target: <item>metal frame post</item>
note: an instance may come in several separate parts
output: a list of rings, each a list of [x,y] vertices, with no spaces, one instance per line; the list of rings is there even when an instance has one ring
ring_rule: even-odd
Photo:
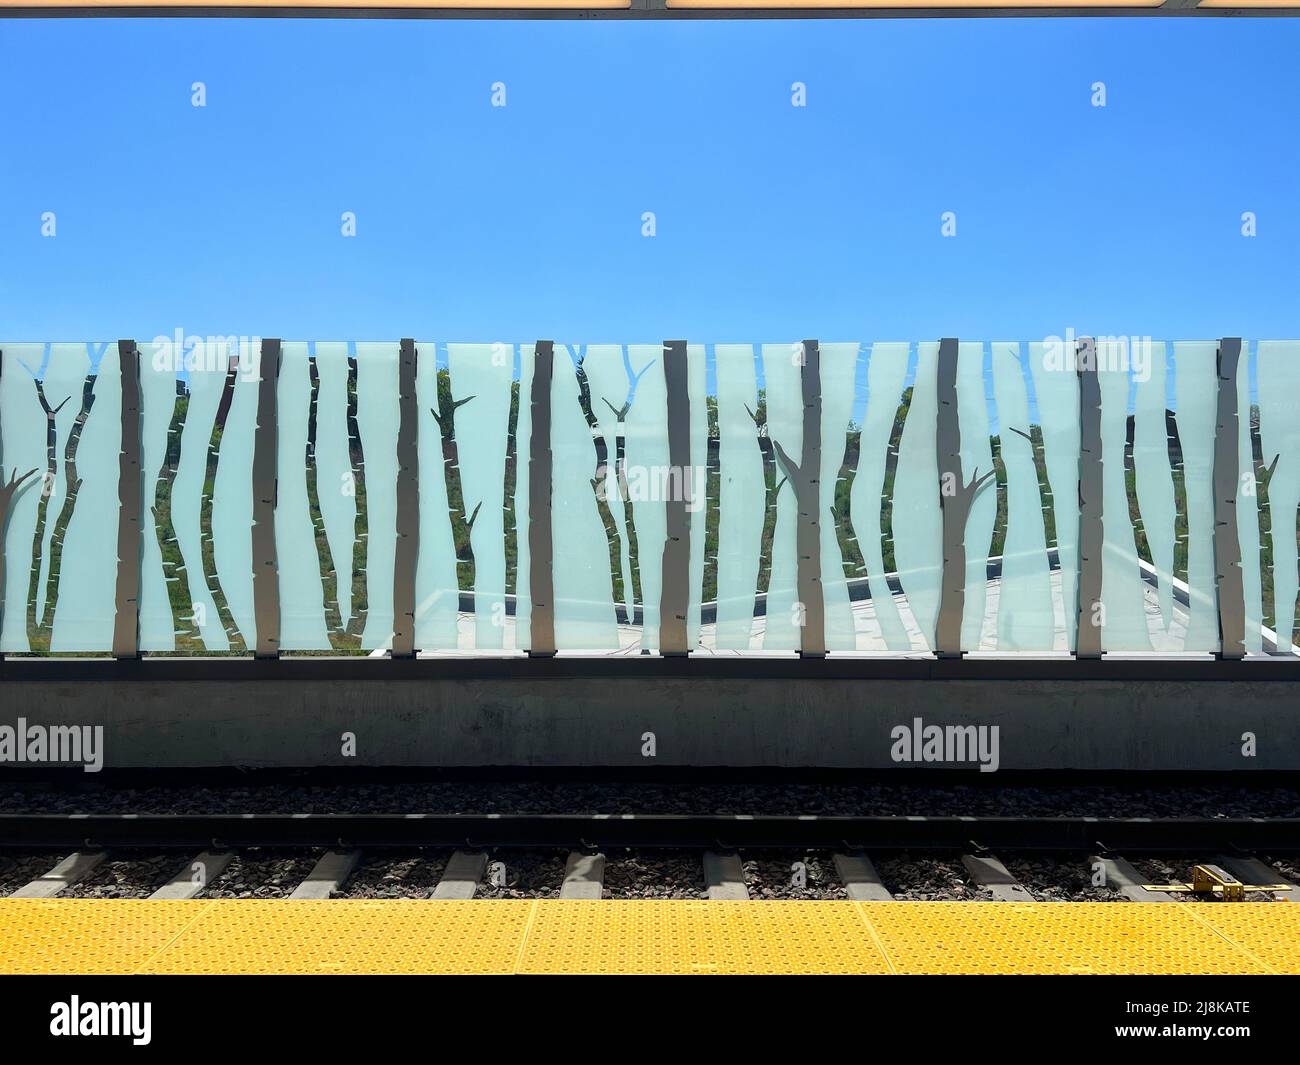
[[[660,650],[662,655],[671,657],[687,655],[690,651],[687,624],[690,596],[690,558],[691,516],[687,508],[687,484],[693,484],[690,452],[691,406],[690,402],[687,345],[685,341],[666,341],[663,346],[663,365],[666,388],[667,428],[669,459],[668,485],[671,490],[673,470],[680,474],[677,491],[666,492],[667,533],[662,554],[662,585],[660,611]]]
[[[1079,490],[1080,518],[1078,601],[1076,659],[1100,659],[1103,654],[1102,633],[1105,613],[1103,599],[1104,511],[1104,471],[1102,456],[1100,382],[1097,373],[1096,344],[1094,337],[1079,339],[1076,354],[1076,366],[1080,384],[1080,410],[1081,444]]]
[[[143,487],[139,353],[134,340],[119,340],[118,347],[121,376],[120,444],[118,488],[117,565],[115,600],[116,607],[113,637],[113,656],[118,659],[133,659],[139,656],[139,605],[141,568]]]
[[[413,658],[415,654],[414,636],[415,620],[415,586],[419,547],[419,481],[417,376],[418,352],[413,338],[400,341],[399,364],[399,427],[397,445],[396,534],[393,601],[394,623],[391,651],[392,658]]]
[[[553,657],[555,653],[552,501],[553,494],[551,436],[551,398],[554,358],[553,341],[538,341],[534,349],[534,365],[530,395],[529,483],[529,586],[531,603],[530,624],[530,645],[527,652],[530,657]]]
[[[1240,416],[1238,393],[1238,374],[1243,346],[1241,338],[1222,338],[1217,355],[1218,395],[1214,466],[1215,526],[1213,538],[1221,647],[1219,657],[1227,659],[1243,659],[1246,653],[1246,628],[1243,562],[1237,513],[1237,498],[1241,487]]]
[[[956,384],[958,371],[959,341],[955,338],[944,338],[939,343],[937,375],[937,450],[943,548],[940,603],[936,628],[936,652],[940,658],[961,658],[966,585],[965,528],[969,513],[969,505],[961,506],[965,483],[960,448],[960,427]]]
[[[274,514],[277,501],[277,389],[281,355],[281,342],[277,339],[262,340],[258,364],[259,378],[257,417],[253,464],[253,520],[252,537],[253,591],[256,631],[255,658],[277,658],[280,650],[280,604],[278,590],[278,572]]]

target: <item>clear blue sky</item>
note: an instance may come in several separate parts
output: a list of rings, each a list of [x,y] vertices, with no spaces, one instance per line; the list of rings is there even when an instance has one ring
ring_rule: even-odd
[[[0,338],[14,340],[146,339],[176,331],[297,338],[603,342],[933,339],[1037,339],[1074,330],[1172,339],[1300,335],[1300,19],[1104,19],[614,23],[333,20],[0,20]],[[341,212],[357,212],[358,237],[340,237]],[[941,212],[957,212],[958,237],[940,237]],[[1240,236],[1242,211],[1258,213],[1258,237]],[[43,211],[57,212],[58,238],[40,237]],[[656,212],[658,236],[641,237],[641,212]],[[208,107],[190,106],[192,82],[206,82]],[[506,83],[508,107],[490,107],[490,85]],[[1106,82],[1108,107],[1090,106],[1092,82]],[[793,81],[807,83],[807,108],[790,106]]]

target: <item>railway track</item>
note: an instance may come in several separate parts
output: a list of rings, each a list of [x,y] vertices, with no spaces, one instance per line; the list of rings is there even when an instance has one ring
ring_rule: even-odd
[[[32,878],[1,893],[16,897],[51,898],[75,891],[114,862],[126,864],[147,854],[133,897],[194,898],[210,891],[232,867],[251,869],[238,881],[244,896],[266,897],[257,878],[270,879],[270,897],[327,899],[355,894],[357,882],[386,877],[401,897],[448,899],[483,897],[693,897],[720,899],[827,897],[871,901],[930,897],[1023,902],[1060,898],[1050,880],[1061,879],[1077,897],[1163,903],[1192,893],[1166,889],[1212,872],[1216,897],[1245,896],[1257,901],[1300,902],[1296,862],[1271,865],[1260,857],[1300,852],[1300,820],[1273,818],[907,817],[724,815],[224,814],[0,814],[0,870],[18,854]],[[276,865],[260,855],[293,854]],[[385,861],[401,872],[384,873]],[[163,867],[173,872],[158,883]]]
[[[243,814],[143,813],[0,814],[0,848],[80,845],[106,847],[432,846],[629,847],[836,847],[910,850],[1008,847],[1023,850],[1129,849],[1160,853],[1204,849],[1291,853],[1300,851],[1300,818],[1226,817],[1153,818],[993,816],[833,816],[753,814],[442,814],[413,812],[390,814],[351,813]]]

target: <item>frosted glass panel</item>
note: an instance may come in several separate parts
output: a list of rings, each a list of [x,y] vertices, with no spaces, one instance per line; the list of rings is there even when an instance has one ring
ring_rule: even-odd
[[[994,343],[991,350],[993,383],[995,388],[1001,456],[1005,469],[1006,519],[999,586],[996,646],[999,651],[1050,651],[1065,648],[1065,616],[1053,587],[1054,576],[1047,545],[1046,521],[1051,505],[1041,427],[1032,423],[1026,365],[1018,343]]]
[[[847,535],[847,492],[849,484],[847,462],[856,456],[853,418],[861,345],[857,343],[820,344],[820,377],[822,454],[819,474],[820,574],[823,597],[826,647],[831,651],[851,651],[856,649],[856,636],[842,538]],[[841,508],[845,511],[843,523],[839,518]]]
[[[116,540],[121,411],[121,373],[116,344],[0,344],[5,370],[0,376],[0,470],[9,512],[4,539],[4,623],[0,649],[6,652],[99,652],[111,650],[115,616]]]
[[[614,582],[610,532],[613,524],[604,495],[596,442],[596,423],[589,384],[582,369],[585,346],[556,344],[551,396],[551,450],[553,458],[552,516],[554,556],[555,628],[557,648],[564,650],[610,650],[619,646],[614,599]]]
[[[1297,592],[1300,579],[1297,564],[1297,515],[1300,511],[1300,343],[1262,341],[1258,344],[1256,370],[1258,383],[1260,463],[1259,481],[1267,480],[1266,498],[1261,499],[1261,515],[1267,531],[1260,541],[1263,553],[1262,582],[1264,626],[1276,632],[1276,644],[1288,652],[1295,640]],[[1271,582],[1268,565],[1271,560]]]
[[[996,628],[999,598],[996,587],[990,596],[988,565],[993,546],[999,494],[994,465],[985,381],[985,353],[982,343],[961,343],[958,348],[956,391],[963,485],[952,486],[957,492],[971,487],[975,493],[964,532],[966,555],[965,601],[961,639],[964,650],[979,650],[986,644],[996,647]]]
[[[892,540],[898,567],[898,577],[915,624],[927,648],[933,648],[940,597],[942,557],[942,516],[940,507],[937,441],[938,411],[937,386],[938,342],[918,344],[915,376],[910,405],[903,428],[898,458],[898,475],[894,483],[892,515]]]
[[[726,650],[748,650],[751,645],[767,495],[764,454],[754,414],[758,407],[758,383],[753,345],[721,344],[715,348],[719,437],[720,490],[717,577],[716,648]]]
[[[1175,406],[1185,513],[1186,539],[1177,545],[1185,554],[1185,562],[1178,564],[1176,552],[1176,569],[1183,573],[1187,617],[1184,650],[1210,652],[1219,650],[1218,598],[1214,555],[1214,464],[1218,398],[1217,343],[1179,342],[1174,344]]]
[[[955,407],[940,406],[938,342],[820,342],[814,363],[799,342],[686,344],[681,376],[667,376],[663,343],[554,345],[549,384],[532,396],[538,355],[530,343],[416,343],[418,547],[414,568],[415,646],[421,654],[516,654],[533,649],[532,576],[553,591],[549,612],[558,651],[582,654],[660,653],[666,564],[684,581],[686,648],[698,655],[810,651],[808,597],[820,594],[825,648],[831,654],[932,652],[944,590],[939,437],[955,429],[966,483],[981,483],[966,519],[956,579],[965,596],[959,643],[966,652],[1061,653],[1077,646],[1081,522],[1081,372],[1095,373],[1101,400],[1101,561],[1104,651],[1170,654],[1220,649],[1214,472],[1219,404],[1238,407],[1237,513],[1248,651],[1293,655],[1300,613],[1300,341],[1245,344],[1235,381],[1220,387],[1218,342],[1102,338],[1081,369],[1073,344],[961,341],[957,348]],[[278,366],[262,366],[257,339],[160,340],[139,352],[142,510],[138,646],[150,654],[248,654],[254,645],[252,464],[260,431],[274,428],[280,649],[287,653],[368,654],[391,644],[396,573],[400,345],[396,342],[284,342]],[[106,653],[113,647],[123,380],[116,343],[0,345],[0,514],[4,519],[0,647],[9,654]],[[529,503],[534,457],[549,467],[551,555],[532,559]],[[689,552],[675,560],[666,548],[676,494],[685,501]],[[262,372],[275,376],[276,426],[256,425]],[[690,408],[682,428],[685,468],[673,470],[668,411]]]
[[[901,593],[896,595],[890,580],[897,582],[893,537],[889,534],[894,485],[897,477],[898,443],[895,430],[901,423],[911,396],[903,392],[911,360],[909,343],[875,343],[871,349],[867,369],[866,403],[858,451],[857,472],[850,490],[850,515],[855,539],[865,567],[869,598],[855,621],[859,649],[903,652],[913,648],[913,637],[900,609]]]

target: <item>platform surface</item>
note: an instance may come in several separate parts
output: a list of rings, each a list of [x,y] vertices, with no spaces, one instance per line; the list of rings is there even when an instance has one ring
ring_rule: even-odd
[[[286,901],[10,900],[0,899],[0,974],[558,974],[883,974],[958,973],[1063,974],[1300,974],[1300,907],[1279,904],[987,903],[807,901],[357,900]]]

